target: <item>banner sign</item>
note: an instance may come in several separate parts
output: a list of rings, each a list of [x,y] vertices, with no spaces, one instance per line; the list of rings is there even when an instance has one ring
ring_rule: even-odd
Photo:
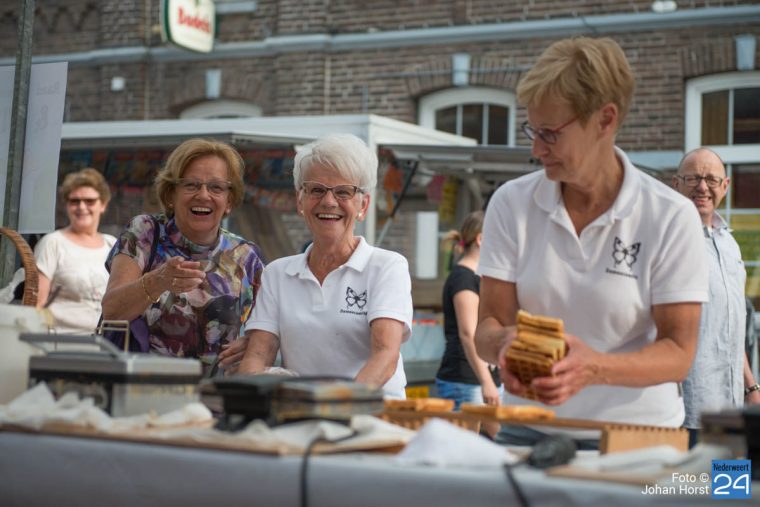
[[[215,6],[213,0],[162,0],[161,5],[161,15],[162,39],[185,49],[203,53],[212,52],[216,29]]]
[[[61,139],[67,79],[67,62],[32,64],[30,78],[20,195],[18,233],[45,233],[53,231],[55,227],[54,221]],[[4,213],[4,202],[6,185],[11,119],[11,106],[13,95],[15,66],[0,67],[0,224]]]

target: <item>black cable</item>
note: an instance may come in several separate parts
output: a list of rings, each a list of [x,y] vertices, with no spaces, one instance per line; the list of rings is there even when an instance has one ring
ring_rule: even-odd
[[[507,477],[521,507],[529,507],[529,503],[522,488],[519,484],[514,476],[513,469],[518,466],[524,463],[524,461],[520,461],[513,464],[508,464],[504,466],[506,473]]]
[[[321,436],[315,438],[309,443],[304,452],[300,475],[301,507],[308,507],[308,484],[307,475],[309,458],[310,458],[316,445],[320,443],[338,443],[354,437],[359,433],[355,430],[351,430],[353,431],[348,435],[337,439],[331,440]]]

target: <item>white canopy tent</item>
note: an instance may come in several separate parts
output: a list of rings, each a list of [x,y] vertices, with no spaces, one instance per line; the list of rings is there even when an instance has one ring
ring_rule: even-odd
[[[194,119],[65,123],[62,132],[62,150],[73,149],[139,148],[172,147],[191,137],[206,137],[226,141],[240,147],[298,146],[327,133],[350,133],[359,137],[376,149],[382,145],[402,144],[419,145],[475,146],[474,140],[400,121],[371,114],[358,115],[303,116],[281,117],[262,117],[223,119]],[[375,242],[376,210],[373,205],[368,212],[363,233],[369,242]]]

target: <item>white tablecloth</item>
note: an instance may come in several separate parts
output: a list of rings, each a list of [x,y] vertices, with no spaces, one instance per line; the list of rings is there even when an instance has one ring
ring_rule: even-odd
[[[301,505],[299,475],[302,457],[292,456],[278,457],[236,452],[0,431],[0,505],[5,507],[106,505],[111,506],[203,507],[264,506],[288,507]],[[481,468],[398,466],[389,455],[371,454],[314,456],[309,466],[308,503],[310,507],[403,507],[520,506],[501,467]],[[606,506],[647,505],[716,506],[710,498],[654,497],[641,494],[641,487],[591,481],[549,478],[540,471],[521,466],[515,472],[531,506]],[[752,503],[732,501],[732,506]]]

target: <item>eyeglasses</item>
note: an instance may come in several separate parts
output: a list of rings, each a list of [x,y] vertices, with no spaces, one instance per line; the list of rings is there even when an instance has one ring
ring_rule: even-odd
[[[233,186],[230,182],[222,180],[211,180],[206,182],[190,178],[180,178],[177,182],[177,186],[184,194],[194,194],[199,192],[204,185],[208,192],[213,195],[218,196],[223,195],[229,191]]]
[[[577,118],[573,118],[559,127],[555,129],[541,128],[537,129],[532,126],[526,121],[520,126],[523,132],[532,142],[537,137],[547,144],[552,145],[557,142],[557,136],[560,134],[561,130],[568,126],[577,120]]]
[[[675,176],[680,179],[686,185],[690,187],[697,187],[702,180],[704,180],[708,188],[715,188],[722,184],[724,178],[719,177],[711,175],[704,176],[694,175],[688,175],[684,176],[680,175]]]
[[[306,181],[301,186],[302,190],[311,198],[316,200],[320,200],[326,195],[328,191],[332,192],[334,197],[338,200],[348,200],[354,197],[358,191],[364,193],[364,190],[357,186],[353,185],[338,185],[330,187],[318,182]]]
[[[82,202],[87,206],[94,206],[100,198],[67,198],[67,204],[71,206],[79,206]]]

